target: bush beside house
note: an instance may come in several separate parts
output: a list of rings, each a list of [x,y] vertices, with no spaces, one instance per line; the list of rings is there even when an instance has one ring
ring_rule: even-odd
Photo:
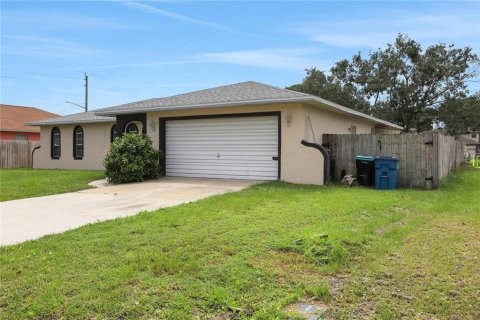
[[[116,183],[140,182],[145,180],[158,178],[160,171],[160,160],[163,155],[160,150],[156,150],[153,146],[152,141],[147,135],[131,134],[126,134],[121,137],[116,138],[113,142],[104,160],[105,174],[109,182]]]

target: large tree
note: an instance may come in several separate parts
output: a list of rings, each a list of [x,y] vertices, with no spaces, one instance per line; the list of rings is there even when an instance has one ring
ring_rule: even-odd
[[[353,109],[369,113],[371,108],[369,101],[364,98],[363,94],[360,93],[355,86],[348,84],[343,85],[331,75],[328,76],[323,72],[315,68],[305,70],[307,74],[302,83],[287,87],[287,89],[315,95]]]
[[[364,106],[355,105],[355,101],[368,100],[370,107],[370,113],[376,116],[403,126],[405,131],[423,131],[431,128],[437,114],[438,107],[447,100],[463,98],[468,94],[466,82],[478,75],[478,56],[472,52],[471,47],[461,48],[456,48],[452,45],[438,44],[430,46],[424,51],[420,44],[403,34],[399,34],[393,44],[388,44],[386,48],[371,52],[366,59],[359,53],[353,56],[352,60],[341,60],[330,70],[331,74],[326,83],[319,82],[318,88],[314,89],[308,87],[309,77],[316,69],[307,70],[307,76],[302,84],[291,87],[303,92],[321,95],[333,83],[339,93],[351,94],[349,98],[341,98],[345,100],[352,100],[352,104],[343,103],[347,107],[364,110]],[[340,103],[340,97],[324,97]]]
[[[476,94],[464,99],[453,99],[447,101],[441,105],[438,111],[438,122],[443,125],[449,134],[456,136],[462,133],[469,131],[477,132],[480,131],[480,91]]]

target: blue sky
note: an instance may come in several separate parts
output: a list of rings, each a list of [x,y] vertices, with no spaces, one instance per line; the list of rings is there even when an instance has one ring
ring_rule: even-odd
[[[89,104],[92,109],[145,99],[164,96],[249,80],[259,81],[282,87],[300,82],[305,75],[304,68],[315,66],[326,71],[338,60],[350,57],[359,51],[366,53],[393,41],[398,32],[406,33],[425,46],[440,42],[453,43],[458,47],[471,46],[476,53],[480,53],[480,2],[386,1],[352,2],[338,1],[296,2],[216,1],[211,2],[191,1],[186,2],[164,1],[55,1],[1,1],[1,103],[36,106],[61,114],[80,112],[80,108],[65,103],[66,100],[83,103],[83,72],[89,73],[90,93]],[[474,91],[480,90],[480,84],[474,83],[469,86]]]

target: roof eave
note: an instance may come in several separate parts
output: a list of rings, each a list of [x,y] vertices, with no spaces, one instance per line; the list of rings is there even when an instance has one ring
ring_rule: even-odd
[[[403,130],[403,127],[392,123],[369,115],[340,105],[331,101],[314,96],[309,97],[309,102],[317,103],[331,107],[334,109],[350,115],[356,116],[360,118],[366,119],[377,124],[393,129],[398,130]]]
[[[346,107],[340,105],[325,99],[320,98],[312,95],[306,95],[306,96],[294,98],[276,99],[252,100],[239,101],[237,102],[198,104],[183,106],[158,107],[140,108],[134,108],[122,110],[115,110],[114,107],[102,110],[98,110],[93,113],[98,116],[107,116],[127,114],[164,111],[209,108],[218,108],[238,106],[249,105],[256,105],[282,103],[293,103],[297,102],[302,103],[308,103],[318,105],[319,103],[338,111],[362,118],[391,129],[400,130],[404,130],[401,126],[388,122]]]
[[[22,129],[14,129],[4,128],[0,128],[0,131],[9,132],[20,132],[33,133],[37,133],[40,131],[36,130]]]
[[[305,97],[299,97],[297,98],[276,99],[254,100],[248,100],[232,102],[211,103],[203,104],[195,104],[184,106],[157,107],[141,108],[134,108],[122,110],[107,110],[111,108],[108,108],[103,110],[98,110],[94,112],[95,115],[100,116],[109,116],[123,114],[141,113],[177,110],[211,108],[218,108],[238,106],[251,105],[271,104],[280,103],[305,102]]]
[[[25,123],[25,125],[32,126],[42,126],[59,125],[78,124],[99,123],[111,123],[116,121],[116,119],[110,119],[108,120],[86,120],[68,121],[48,122],[29,122]]]

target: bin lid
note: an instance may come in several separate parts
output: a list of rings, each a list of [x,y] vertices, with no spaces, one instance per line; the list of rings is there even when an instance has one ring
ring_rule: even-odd
[[[358,155],[354,158],[357,160],[370,161],[374,161],[374,157],[372,156]]]
[[[379,159],[377,160],[389,160],[398,161],[399,159],[399,158],[391,156],[377,156],[376,155],[375,160]]]

